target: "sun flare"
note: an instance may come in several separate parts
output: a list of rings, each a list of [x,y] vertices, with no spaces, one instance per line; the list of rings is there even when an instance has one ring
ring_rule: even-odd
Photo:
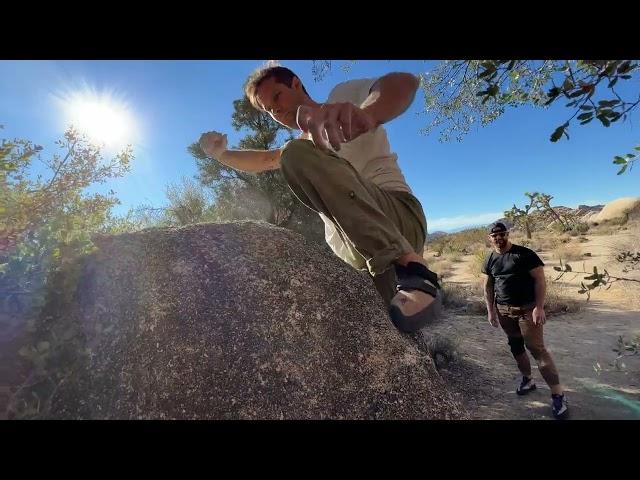
[[[90,141],[108,148],[119,149],[134,141],[136,127],[133,116],[127,104],[113,95],[106,93],[99,93],[89,89],[76,91],[59,98],[65,111],[65,122],[71,125],[79,131],[87,136]]]

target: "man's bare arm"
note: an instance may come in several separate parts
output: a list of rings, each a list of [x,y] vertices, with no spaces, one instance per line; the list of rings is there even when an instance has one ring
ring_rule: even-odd
[[[226,150],[216,158],[217,160],[230,167],[242,171],[256,173],[269,170],[274,170],[280,168],[280,163],[281,149],[274,150]]]
[[[484,293],[487,310],[488,318],[487,316],[489,322],[492,326],[497,328],[500,324],[497,315],[495,305],[495,296],[494,281],[494,277],[490,275],[486,275],[484,286]]]
[[[495,296],[494,283],[494,278],[490,275],[485,275],[484,288],[484,295],[488,313],[492,313],[494,309]]]
[[[530,274],[534,279],[535,298],[536,306],[541,309],[544,307],[545,298],[546,294],[546,280],[544,272],[544,268],[542,266],[538,266],[530,271]]]
[[[214,131],[203,133],[199,143],[205,154],[232,168],[243,171],[255,173],[270,170],[278,169],[280,166],[281,149],[269,150],[227,150],[227,136]]]
[[[419,84],[418,78],[410,73],[394,73],[396,72],[385,75],[376,81],[371,90],[370,94],[361,106],[362,110],[369,114],[375,121],[377,125],[385,123],[395,118],[407,110],[413,101]]]

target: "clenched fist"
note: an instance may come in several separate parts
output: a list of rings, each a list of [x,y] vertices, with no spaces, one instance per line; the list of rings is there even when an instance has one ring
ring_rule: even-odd
[[[199,142],[200,146],[207,156],[217,159],[219,159],[223,152],[227,151],[227,135],[214,131],[202,133]]]

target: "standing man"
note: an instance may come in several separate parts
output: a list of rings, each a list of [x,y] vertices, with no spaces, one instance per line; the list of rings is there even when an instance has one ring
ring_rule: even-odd
[[[494,327],[501,326],[507,336],[509,345],[518,367],[523,376],[521,384],[516,389],[517,395],[524,395],[536,389],[531,372],[531,364],[525,348],[529,350],[538,364],[540,373],[551,389],[553,416],[562,419],[568,417],[568,407],[554,362],[543,341],[543,326],[546,320],[544,309],[546,283],[542,261],[534,251],[522,246],[512,244],[508,237],[509,233],[503,223],[497,222],[490,227],[489,237],[493,250],[484,263],[482,271],[486,276],[484,290],[489,322]]]
[[[255,71],[246,81],[245,93],[255,108],[267,112],[279,123],[302,132],[300,138],[289,142],[281,148],[269,151],[247,150],[228,150],[226,136],[216,132],[203,133],[199,143],[206,154],[230,167],[245,171],[254,172],[280,168],[292,191],[301,202],[318,213],[325,224],[325,239],[336,255],[357,269],[367,269],[384,301],[389,307],[390,317],[397,328],[405,332],[413,332],[421,328],[438,315],[441,303],[437,275],[428,269],[422,254],[426,235],[426,220],[420,202],[412,193],[397,163],[397,155],[392,153],[383,125],[403,113],[413,101],[419,82],[414,75],[406,73],[390,73],[381,77],[348,81],[335,86],[325,103],[318,103],[309,96],[299,77],[289,69],[281,66],[266,66]]]

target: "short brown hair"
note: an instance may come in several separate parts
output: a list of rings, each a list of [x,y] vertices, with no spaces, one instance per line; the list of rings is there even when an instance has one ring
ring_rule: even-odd
[[[256,96],[257,88],[266,80],[273,77],[277,83],[283,84],[290,88],[294,77],[299,78],[293,71],[283,66],[267,64],[255,70],[248,78],[244,87],[245,93],[251,104],[258,110],[263,110],[263,108],[258,102]],[[304,93],[308,95],[308,94],[303,84],[301,83]]]

